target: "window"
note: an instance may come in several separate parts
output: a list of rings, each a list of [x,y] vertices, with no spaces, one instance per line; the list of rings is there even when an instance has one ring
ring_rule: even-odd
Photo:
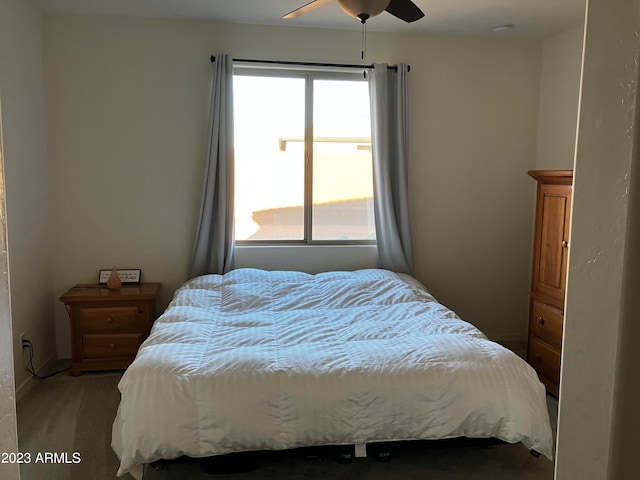
[[[323,72],[273,71],[237,69],[234,75],[235,159],[235,236],[237,243],[373,243],[375,239],[370,121],[368,85],[361,75]]]

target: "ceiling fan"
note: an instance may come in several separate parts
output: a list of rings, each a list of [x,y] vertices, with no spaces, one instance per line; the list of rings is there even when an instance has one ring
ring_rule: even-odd
[[[406,22],[414,22],[424,17],[424,13],[410,0],[337,0],[337,1],[344,12],[351,16],[360,20],[363,24],[369,19],[385,11]],[[336,0],[314,0],[284,15],[283,18],[288,19],[297,17],[330,3]]]

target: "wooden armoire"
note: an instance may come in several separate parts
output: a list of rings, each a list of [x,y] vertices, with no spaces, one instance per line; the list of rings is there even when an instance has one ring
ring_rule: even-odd
[[[534,170],[527,173],[537,181],[537,189],[532,276],[530,299],[529,329],[527,351],[527,360],[537,372],[541,381],[552,395],[558,396],[560,376],[561,351],[564,320],[564,307],[569,240],[569,233],[573,176],[573,170]]]

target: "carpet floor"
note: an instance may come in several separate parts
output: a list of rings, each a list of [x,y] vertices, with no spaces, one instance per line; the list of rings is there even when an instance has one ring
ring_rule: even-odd
[[[394,480],[431,479],[553,480],[553,463],[544,457],[534,458],[523,445],[466,446],[436,445],[426,442],[422,443],[399,444],[391,448],[391,456],[388,462],[381,462],[369,457],[356,459],[346,464],[338,462],[335,450],[329,449],[263,453],[251,457],[236,457],[234,467],[240,466],[248,467],[245,472],[227,473],[226,466],[208,464],[205,460],[185,459],[167,463],[158,469],[149,465],[145,467],[144,480],[244,480],[343,479]],[[112,480],[116,478],[118,459],[110,448],[111,428],[119,401],[117,385],[122,373],[105,372],[88,374],[78,377],[71,377],[64,373],[43,381],[36,381],[17,403],[19,443],[21,452],[31,454],[31,462],[20,465],[22,480]],[[547,397],[553,427],[557,417],[557,400]]]
[[[111,428],[121,396],[116,388],[122,373],[106,373],[86,374],[80,377],[71,377],[66,372],[45,380],[35,380],[28,392],[17,402],[18,436],[20,452],[31,454],[31,462],[21,464],[21,480],[111,480],[117,478],[118,460],[111,448]],[[75,451],[79,456],[79,462],[74,464],[74,456]]]

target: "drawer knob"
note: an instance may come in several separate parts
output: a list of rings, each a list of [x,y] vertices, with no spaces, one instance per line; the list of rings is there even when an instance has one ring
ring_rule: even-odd
[[[569,244],[569,242],[565,240],[562,241],[562,245],[564,248],[568,248]]]
[[[539,324],[539,325],[543,326],[545,324],[545,320],[542,316],[538,316],[537,320]]]
[[[108,317],[107,320],[108,323],[113,323],[114,320],[113,317]]]
[[[116,344],[115,343],[111,343],[110,345],[109,343],[109,347],[112,351],[113,350],[116,348]]]

